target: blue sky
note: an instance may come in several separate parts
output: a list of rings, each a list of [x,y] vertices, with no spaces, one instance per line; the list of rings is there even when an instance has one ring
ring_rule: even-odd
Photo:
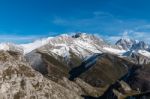
[[[104,38],[108,39],[113,41],[119,39],[121,36],[126,37],[130,36],[132,38],[143,40],[150,42],[150,35],[149,37],[150,31],[150,0],[0,0],[0,42],[10,42],[12,41],[18,43],[29,42],[38,38],[58,35],[64,33],[81,32],[85,32],[98,34]]]

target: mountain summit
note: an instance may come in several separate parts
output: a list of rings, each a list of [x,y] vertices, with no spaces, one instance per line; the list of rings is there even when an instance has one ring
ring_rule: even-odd
[[[116,42],[116,45],[120,46],[124,49],[129,50],[147,50],[147,52],[150,48],[150,45],[146,43],[143,41],[134,40],[127,38],[123,38],[119,40]]]

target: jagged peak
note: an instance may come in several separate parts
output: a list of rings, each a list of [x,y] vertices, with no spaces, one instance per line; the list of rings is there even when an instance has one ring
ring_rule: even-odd
[[[123,43],[133,43],[138,42],[140,41],[128,38],[123,38],[119,39],[116,43],[116,44]]]
[[[127,50],[148,50],[149,49],[149,45],[143,41],[136,40],[128,38],[123,38],[119,39],[116,43],[116,45],[118,45]]]
[[[123,49],[128,50],[132,47],[132,45],[136,43],[136,41],[129,38],[123,38],[119,39],[116,43],[116,45],[121,46]]]

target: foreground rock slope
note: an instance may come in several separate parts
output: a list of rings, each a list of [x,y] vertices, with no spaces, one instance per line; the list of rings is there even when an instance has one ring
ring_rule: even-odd
[[[38,72],[37,72],[31,68],[31,67],[24,59],[19,53],[4,51],[0,51],[0,99],[82,99],[81,96],[77,95],[78,94],[61,86],[52,81],[47,79],[48,78],[43,77],[43,75]]]

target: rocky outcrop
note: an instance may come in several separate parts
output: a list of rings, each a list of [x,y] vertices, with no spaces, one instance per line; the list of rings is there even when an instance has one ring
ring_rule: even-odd
[[[39,73],[32,69],[28,63],[19,55],[18,54],[13,52],[13,55],[12,52],[1,51],[0,54],[0,98],[3,99],[83,99],[77,93],[65,88],[58,84],[50,80],[49,80]]]
[[[128,72],[125,76],[122,77],[108,88],[108,90],[100,97],[98,98],[103,99],[149,99],[150,97],[150,78],[149,80],[150,73],[148,72],[150,67],[147,65],[148,66],[134,65]]]

